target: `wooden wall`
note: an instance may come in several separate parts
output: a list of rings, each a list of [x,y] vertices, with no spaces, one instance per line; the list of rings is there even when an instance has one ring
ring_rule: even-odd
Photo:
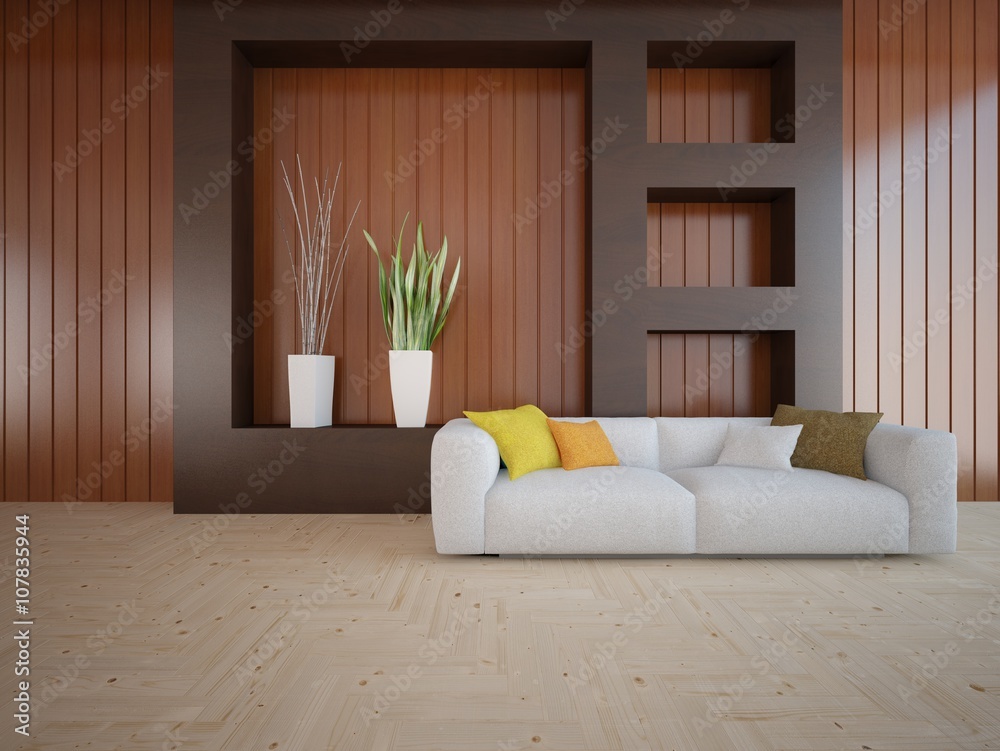
[[[172,499],[172,3],[168,0],[111,0],[44,4],[22,0],[5,0],[0,18],[3,140],[0,188],[2,206],[0,312],[4,360],[0,383],[3,396],[3,428],[0,432],[0,499],[8,501],[94,500],[165,501]]]
[[[845,335],[845,409],[884,411],[884,421],[953,431],[957,434],[960,459],[959,500],[998,500],[998,286],[997,282],[998,130],[997,122],[998,0],[935,0],[901,5],[913,11],[899,13],[900,4],[888,1],[844,0]]]
[[[325,351],[336,356],[335,423],[385,424],[393,422],[385,337],[378,296],[376,259],[363,240],[362,227],[372,234],[386,258],[407,212],[410,216],[404,239],[404,256],[409,259],[417,218],[423,222],[428,246],[438,248],[443,234],[449,241],[449,279],[457,257],[462,256],[461,282],[449,321],[434,348],[435,364],[428,424],[440,424],[462,414],[462,409],[485,410],[535,403],[552,415],[579,415],[584,413],[584,361],[583,338],[585,279],[585,181],[580,169],[584,145],[584,73],[582,69],[255,69],[255,132],[267,127],[275,109],[295,116],[255,161],[255,300],[279,299],[275,312],[255,329],[254,416],[256,424],[288,423],[287,354],[298,351],[297,326],[287,255],[274,208],[290,217],[291,206],[281,182],[281,160],[290,168],[298,151],[306,170],[344,165],[335,213],[343,228],[359,199],[362,204],[349,239],[351,250]]]

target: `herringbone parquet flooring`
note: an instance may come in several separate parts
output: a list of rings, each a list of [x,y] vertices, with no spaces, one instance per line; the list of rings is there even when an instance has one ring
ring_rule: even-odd
[[[22,505],[7,504],[0,545],[5,623],[14,621],[14,514],[30,512],[33,569],[31,575],[31,739],[13,733],[13,703],[4,704],[0,748],[57,751],[312,751],[362,749],[502,751],[515,749],[862,750],[936,751],[1000,748],[1000,504],[961,504],[959,555],[845,559],[506,559],[436,555],[428,516],[252,516],[233,518],[173,516],[169,505],[150,504]],[[4,698],[15,695],[13,626],[5,626],[0,655]]]

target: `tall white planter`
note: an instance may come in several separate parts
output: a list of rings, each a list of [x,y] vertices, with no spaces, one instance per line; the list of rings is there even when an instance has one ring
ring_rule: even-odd
[[[397,427],[404,428],[410,427],[421,428],[425,426],[429,402],[433,364],[433,353],[429,350],[389,350],[389,361],[391,389]]]
[[[330,426],[332,422],[335,370],[335,356],[315,355],[288,355],[288,364],[291,428],[308,428]]]

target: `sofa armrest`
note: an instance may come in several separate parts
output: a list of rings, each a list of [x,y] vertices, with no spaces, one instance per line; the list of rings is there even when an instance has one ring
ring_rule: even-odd
[[[436,550],[443,554],[483,554],[485,550],[485,494],[497,479],[500,463],[498,448],[492,437],[469,420],[464,418],[449,421],[434,437],[431,455],[431,514]]]
[[[957,523],[957,445],[955,436],[949,432],[893,425],[878,425],[870,435],[865,452],[865,470],[869,478],[894,489],[905,495],[909,503],[909,550],[910,554],[947,553],[956,551]]]

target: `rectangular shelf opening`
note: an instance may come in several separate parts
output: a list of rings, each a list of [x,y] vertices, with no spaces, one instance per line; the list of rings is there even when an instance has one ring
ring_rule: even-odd
[[[648,287],[750,287],[795,286],[794,220],[794,190],[747,190],[727,192],[727,200],[723,200],[719,191],[711,189],[649,189],[647,199],[647,257]]]
[[[647,52],[647,142],[652,143],[793,143],[795,134],[794,117],[794,42],[701,42],[697,36],[694,41],[649,42]]]
[[[762,417],[772,415],[778,403],[795,404],[794,367],[794,331],[748,331],[718,332],[649,332],[647,336],[647,414],[652,417]]]

